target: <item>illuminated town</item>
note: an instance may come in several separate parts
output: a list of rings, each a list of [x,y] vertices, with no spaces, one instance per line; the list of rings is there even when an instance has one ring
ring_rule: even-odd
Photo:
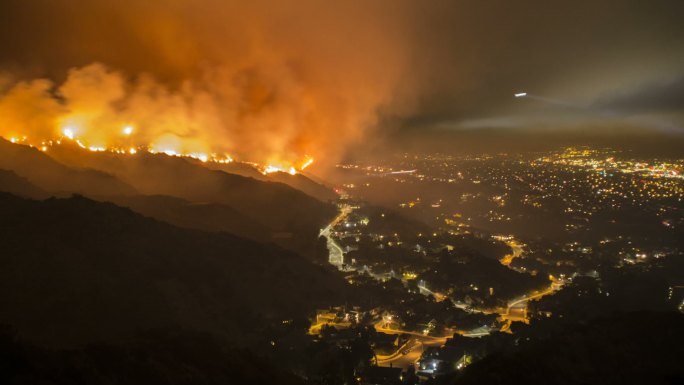
[[[636,160],[611,149],[567,148],[558,151],[509,156],[505,154],[460,157],[405,155],[383,165],[353,164],[337,165],[346,181],[340,189],[340,214],[321,234],[326,237],[331,263],[344,273],[349,283],[365,290],[386,292],[380,304],[367,303],[318,311],[309,333],[333,340],[343,339],[341,330],[368,327],[376,328],[375,357],[379,366],[412,368],[420,377],[461,369],[487,354],[487,341],[513,343],[517,323],[529,324],[531,320],[561,316],[555,312],[575,300],[564,293],[593,291],[609,297],[612,283],[603,281],[600,270],[614,276],[624,270],[647,271],[658,268],[666,259],[682,255],[678,245],[683,217],[684,180],[680,176],[683,160],[652,161]],[[445,270],[444,258],[469,261],[468,253],[483,254],[488,261],[487,276]],[[680,285],[671,285],[661,301],[674,301],[677,308],[684,311],[684,299]],[[540,240],[541,228],[529,232],[533,220],[542,216],[554,217],[556,229],[546,224],[544,237]],[[372,206],[373,199],[387,203],[387,191],[393,191],[394,209],[386,211]],[[650,228],[641,226],[635,228],[632,221],[653,223]],[[384,340],[390,340],[394,347],[387,347]]]

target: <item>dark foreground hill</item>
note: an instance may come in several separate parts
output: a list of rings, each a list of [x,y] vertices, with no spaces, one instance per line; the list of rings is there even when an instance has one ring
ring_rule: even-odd
[[[304,316],[317,306],[339,301],[346,288],[344,281],[298,256],[275,246],[261,244],[226,234],[213,234],[179,228],[141,216],[127,209],[78,197],[40,201],[28,200],[0,193],[0,322],[16,329],[20,337],[38,343],[53,346],[70,346],[101,341],[105,342],[126,340],[145,330],[164,328],[180,328],[211,333],[236,341],[248,341],[264,319],[278,320]]]
[[[46,349],[21,340],[8,328],[0,326],[0,383],[7,385],[39,384],[44,385],[128,385],[133,384],[156,385],[206,385],[243,384],[266,385],[274,384],[293,385],[305,383],[293,375],[283,372],[244,349],[236,349],[220,343],[212,336],[206,334],[177,331],[157,331],[143,334],[133,342],[102,344],[92,344],[75,348]]]
[[[553,337],[522,343],[518,349],[489,356],[471,365],[458,377],[444,378],[434,383],[459,385],[482,384],[523,384],[527,385],[546,384],[646,384],[651,385],[684,383],[684,367],[681,360],[684,355],[684,315],[677,313],[637,312],[616,314],[583,324],[570,325]]]
[[[108,173],[85,168],[70,168],[56,161],[49,156],[35,148],[12,143],[0,137],[0,168],[13,171],[17,174],[25,178],[34,185],[53,194],[68,193],[77,193],[89,195],[121,195],[136,194],[135,189]]]
[[[24,178],[18,175],[14,171],[0,169],[0,191],[11,193],[23,197],[39,199],[47,198],[49,194],[36,186]]]
[[[53,196],[68,196],[74,193],[81,193],[100,200],[110,201],[150,217],[182,227],[214,232],[225,232],[259,241],[271,241],[271,229],[226,205],[215,203],[195,203],[179,198],[160,195],[116,195],[121,193],[132,194],[136,192],[131,188],[119,189],[112,186],[109,181],[115,185],[124,184],[112,176],[91,170],[85,171],[65,166],[34,148],[7,142],[0,138],[0,192],[6,192],[23,197],[35,199],[43,199]],[[2,169],[3,165],[30,176],[34,182],[14,171]],[[101,186],[97,185],[102,182],[102,177],[107,183]],[[48,190],[39,187],[35,184],[46,186]],[[39,169],[34,170],[32,164]]]
[[[120,206],[127,207],[146,216],[182,227],[212,232],[224,232],[262,242],[269,242],[271,237],[269,228],[240,213],[228,206],[216,203],[195,203],[179,198],[160,195],[138,196],[126,196],[104,197],[100,199],[112,202]]]

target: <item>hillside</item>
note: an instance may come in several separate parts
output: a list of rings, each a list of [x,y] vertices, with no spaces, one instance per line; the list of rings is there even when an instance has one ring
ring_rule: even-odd
[[[30,198],[45,198],[50,195],[48,193],[34,185],[26,179],[9,170],[4,170],[0,169],[0,191],[7,192],[20,196]]]
[[[0,283],[0,323],[14,326],[22,338],[53,346],[66,346],[89,342],[126,340],[142,330],[172,327],[208,332],[239,341],[249,340],[264,319],[281,319],[304,316],[318,306],[339,301],[346,289],[345,281],[293,253],[226,234],[213,234],[183,229],[142,216],[124,208],[79,197],[40,201],[28,200],[7,194],[0,194]]]
[[[243,215],[269,228],[272,239],[280,245],[305,254],[310,252],[321,228],[336,214],[335,206],[320,201],[302,192],[281,183],[267,182],[215,170],[211,170],[191,160],[159,154],[140,153],[133,156],[82,151],[78,147],[62,145],[52,148],[49,153],[57,160],[73,167],[87,167],[110,173],[132,185],[144,195],[166,195],[180,198],[197,203],[218,203],[231,207]]]
[[[684,381],[684,369],[681,364],[684,348],[681,343],[684,338],[684,315],[675,313],[638,312],[617,314],[605,318],[597,319],[586,324],[569,326],[560,334],[551,338],[528,342],[513,351],[491,355],[467,368],[459,378],[445,378],[434,383],[459,385],[480,384],[680,384]]]
[[[17,174],[25,178],[31,183],[40,188],[51,193],[77,193],[89,195],[111,195],[116,194],[127,195],[136,193],[135,189],[110,174],[85,168],[70,168],[56,161],[49,156],[37,149],[23,145],[12,143],[0,137],[0,168],[13,171]]]
[[[242,162],[232,162],[230,163],[207,163],[202,165],[210,169],[223,171],[229,173],[253,178],[258,180],[276,182],[282,183],[301,191],[324,202],[336,199],[337,195],[331,189],[301,173],[293,175],[285,172],[274,172],[264,175],[257,168],[251,164]]]
[[[304,175],[300,174],[292,175],[282,172],[275,172],[268,175],[269,180],[286,184],[322,201],[330,201],[336,199],[337,195],[332,190],[321,184],[316,182]]]
[[[105,344],[94,344],[72,349],[48,349],[28,343],[16,337],[11,329],[0,327],[0,384],[85,385],[143,384],[147,385],[232,384],[252,384],[259,385],[278,384],[289,385],[304,384],[303,380],[280,370],[246,350],[231,348],[202,333],[171,331],[158,331],[142,335],[133,342]]]
[[[161,221],[170,223],[176,226],[212,232],[225,232],[235,235],[259,241],[270,241],[270,230],[265,226],[238,212],[234,209],[226,205],[214,203],[194,203],[178,198],[160,195],[146,196],[136,195],[138,196],[125,196],[107,197],[103,199],[121,206],[129,208],[136,212]]]

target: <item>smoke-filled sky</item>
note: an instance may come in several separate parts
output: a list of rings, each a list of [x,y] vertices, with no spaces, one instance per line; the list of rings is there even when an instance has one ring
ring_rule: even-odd
[[[223,152],[251,161],[294,164],[308,157],[335,159],[351,145],[367,138],[388,137],[408,131],[429,135],[434,131],[486,128],[507,129],[531,128],[544,130],[629,127],[676,132],[684,130],[684,26],[684,2],[661,0],[544,1],[540,0],[436,1],[381,0],[366,1],[90,0],[3,0],[0,4],[0,135],[28,136],[30,141],[58,137],[67,126],[92,146],[142,146],[186,152]],[[528,91],[530,98],[514,99],[513,92]],[[133,135],[122,135],[122,127],[134,127]]]

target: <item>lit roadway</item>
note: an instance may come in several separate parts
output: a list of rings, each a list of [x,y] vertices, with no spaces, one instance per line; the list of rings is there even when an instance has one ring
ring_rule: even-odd
[[[376,331],[388,334],[405,334],[411,336],[406,343],[399,347],[396,351],[389,355],[376,355],[378,365],[387,367],[391,366],[396,367],[406,368],[417,363],[425,349],[432,346],[443,346],[449,336],[438,337],[426,335],[418,332],[388,328],[383,326],[384,321],[381,320],[374,325]],[[311,334],[318,334],[322,326],[326,324],[337,327],[349,327],[351,323],[347,322],[337,323],[325,320],[312,325],[308,332]]]
[[[521,256],[523,252],[522,245],[514,240],[510,240],[505,243],[512,249],[512,253],[505,256],[500,260],[501,265],[509,266],[513,260],[513,259],[517,258]]]
[[[501,313],[501,318],[508,322],[502,327],[501,331],[508,331],[512,321],[520,321],[527,322],[527,305],[528,301],[538,299],[553,293],[562,287],[562,281],[554,280],[551,276],[552,283],[548,288],[538,292],[535,292],[531,294],[509,303],[506,311]],[[517,313],[519,314],[512,314],[512,310]]]
[[[345,205],[340,209],[340,213],[325,228],[321,230],[319,236],[324,236],[327,240],[327,247],[329,251],[329,263],[330,263],[339,268],[344,264],[344,252],[331,235],[332,229],[347,217],[352,210],[352,206]]]
[[[426,339],[420,339],[417,337],[411,337],[407,343],[390,356],[377,356],[377,366],[390,367],[390,366],[399,368],[406,369],[412,365],[416,365],[427,347],[436,346],[441,346],[446,342],[446,338]]]
[[[377,355],[377,361],[378,365],[387,367],[391,366],[405,369],[411,365],[417,363],[426,347],[435,346],[442,346],[451,335],[440,337],[431,336],[413,331],[402,330],[387,328],[383,326],[384,321],[381,320],[374,325],[376,330],[388,334],[405,334],[411,336],[408,341],[393,353],[387,356]]]
[[[506,321],[506,322],[500,331],[508,331],[512,321],[520,321],[527,322],[527,307],[528,301],[538,299],[546,295],[551,294],[562,287],[562,282],[556,280],[550,275],[550,279],[552,283],[548,288],[539,292],[535,292],[521,298],[508,303],[508,305],[505,311],[499,311],[501,318]],[[500,260],[500,264],[510,267],[511,262],[516,258],[520,257],[523,253],[523,245],[514,239],[510,239],[504,242],[512,249],[512,253],[505,256]]]
[[[440,302],[446,299],[448,297],[447,296],[441,293],[431,291],[431,290],[424,286],[418,285],[419,290],[422,291],[426,292],[434,296],[436,302]]]
[[[320,321],[315,324],[311,325],[309,329],[309,334],[312,335],[318,335],[320,332],[321,328],[325,325],[327,325],[338,328],[347,328],[351,326],[351,322],[338,322],[338,323],[331,321],[329,321],[325,320],[327,321]]]

